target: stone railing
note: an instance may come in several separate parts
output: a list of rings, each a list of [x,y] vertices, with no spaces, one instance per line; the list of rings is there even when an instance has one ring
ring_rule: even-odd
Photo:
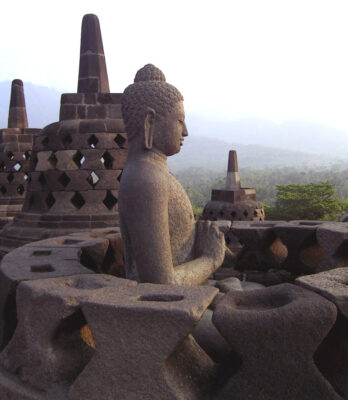
[[[252,290],[231,290],[224,294],[217,290],[224,285],[211,281],[206,286],[192,287],[139,283],[123,278],[122,243],[119,228],[93,230],[32,243],[16,249],[5,256],[0,265],[2,350],[0,354],[0,399],[32,400],[159,399],[252,399],[256,400],[287,399],[348,399],[347,342],[348,276],[345,267],[297,278],[296,285],[288,283]],[[323,265],[326,252],[334,257],[343,242],[333,233],[331,252],[319,244],[301,239],[303,243],[324,248],[319,265]],[[290,231],[314,229],[313,225],[280,224],[265,226],[259,235],[266,237],[264,230],[287,226]],[[335,225],[316,225],[316,238],[323,238]],[[201,342],[195,333],[203,321],[206,340]],[[219,358],[203,344],[209,342],[212,347],[223,346]],[[282,244],[291,247],[280,229],[274,239],[281,238]]]

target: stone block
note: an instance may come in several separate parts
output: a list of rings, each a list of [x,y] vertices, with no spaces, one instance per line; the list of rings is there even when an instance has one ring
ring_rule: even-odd
[[[62,94],[61,99],[61,105],[70,104],[82,104],[83,102],[83,94],[81,93],[72,93],[70,94]]]
[[[296,224],[279,225],[274,227],[273,229],[276,235],[287,248],[288,254],[283,266],[288,270],[299,273],[303,272],[307,273],[314,272],[322,260],[323,256],[323,250],[318,244],[316,238],[316,232],[318,225],[308,224]]]
[[[61,121],[65,120],[69,120],[76,119],[77,114],[76,116],[77,107],[74,105],[62,105],[60,109],[60,113],[59,120]]]
[[[103,105],[91,105],[87,107],[87,118],[90,119],[105,119],[106,117],[106,107]]]
[[[100,120],[88,120],[86,121],[80,121],[79,128],[79,132],[82,133],[91,133],[104,132],[106,131],[105,122],[106,121]]]
[[[315,274],[303,276],[296,279],[295,283],[305,288],[316,292],[333,302],[334,302],[343,315],[348,319],[348,268],[337,268]]]
[[[1,365],[24,381],[41,390],[47,390],[58,383],[72,383],[94,355],[94,342],[83,313],[80,307],[81,300],[89,297],[93,299],[95,295],[99,297],[108,288],[116,292],[120,292],[127,287],[137,283],[104,275],[76,275],[78,276],[53,279],[42,279],[34,281],[22,282],[17,289],[17,307],[18,325],[11,341],[1,354],[0,359]]]
[[[255,400],[287,399],[292,400],[297,398],[302,400],[309,399],[341,399],[330,384],[321,374],[314,363],[313,358],[314,353],[335,322],[337,314],[337,310],[333,303],[314,293],[290,284],[284,284],[265,289],[250,291],[230,291],[216,306],[213,316],[213,322],[219,331],[228,342],[233,350],[242,357],[239,366],[233,365],[228,366],[234,373],[230,374],[226,380],[217,385],[217,392],[213,399],[222,400],[230,399],[239,400],[244,400],[248,398]]]
[[[70,388],[69,395],[71,400],[90,399],[148,400],[185,399],[200,399],[210,391],[215,377],[214,363],[197,344],[190,334],[205,310],[217,293],[216,289],[209,287],[193,287],[141,284],[121,291],[109,291],[93,298],[82,300],[82,313],[85,315],[95,343],[95,354]]]
[[[317,267],[316,272],[323,271],[340,267],[348,267],[348,223],[326,223],[319,226],[316,232],[317,241],[323,250],[323,258],[319,266]]]

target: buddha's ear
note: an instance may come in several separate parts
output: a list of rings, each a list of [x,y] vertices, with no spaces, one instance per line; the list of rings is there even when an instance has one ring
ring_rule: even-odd
[[[145,148],[150,150],[151,149],[152,149],[154,130],[156,112],[155,110],[151,108],[147,108],[146,111],[144,123],[144,132]]]

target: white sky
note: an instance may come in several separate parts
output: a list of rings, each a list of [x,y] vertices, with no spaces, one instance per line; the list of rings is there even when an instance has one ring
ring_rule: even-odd
[[[81,20],[85,13],[96,13],[100,20],[111,91],[120,92],[132,81],[137,70],[145,64],[151,62],[163,70],[169,82],[175,85],[184,95],[186,109],[221,116],[228,115],[231,119],[256,116],[281,122],[290,119],[302,119],[316,121],[348,131],[348,0],[341,0],[149,0],[78,0],[42,1],[38,0],[12,1],[3,2],[0,15],[0,81],[17,78],[68,92],[76,92],[79,54]]]

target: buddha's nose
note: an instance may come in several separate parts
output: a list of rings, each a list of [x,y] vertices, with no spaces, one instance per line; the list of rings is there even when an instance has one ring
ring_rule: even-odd
[[[184,121],[182,135],[184,137],[188,136],[188,131],[185,123]]]

